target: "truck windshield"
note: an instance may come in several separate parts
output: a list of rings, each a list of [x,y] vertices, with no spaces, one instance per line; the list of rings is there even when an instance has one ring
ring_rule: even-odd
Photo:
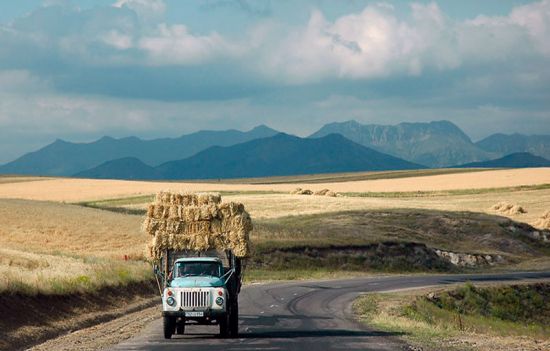
[[[193,276],[208,276],[221,277],[221,264],[214,262],[177,262],[174,271],[174,278],[180,277]]]

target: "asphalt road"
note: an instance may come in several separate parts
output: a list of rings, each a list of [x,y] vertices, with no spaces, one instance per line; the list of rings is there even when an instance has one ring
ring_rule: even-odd
[[[154,350],[158,351],[185,350],[290,350],[320,351],[325,350],[408,350],[407,345],[395,334],[373,331],[353,320],[351,303],[360,293],[388,291],[399,289],[449,284],[467,281],[479,282],[502,281],[517,281],[525,279],[535,279],[550,278],[550,272],[465,275],[405,276],[346,279],[347,280],[315,281],[249,285],[243,288],[239,298],[240,308],[240,337],[236,339],[220,339],[217,335],[219,328],[215,326],[187,326],[185,336],[176,335],[170,340],[165,340],[162,335],[162,322],[160,318],[147,326],[141,334],[114,347],[113,350]]]

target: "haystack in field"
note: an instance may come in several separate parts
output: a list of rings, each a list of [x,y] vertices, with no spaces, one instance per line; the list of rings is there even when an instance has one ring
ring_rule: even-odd
[[[142,229],[153,237],[148,245],[147,253],[154,260],[158,260],[165,249],[204,251],[211,249],[232,250],[237,257],[246,257],[249,253],[249,233],[252,229],[252,220],[242,204],[233,202],[222,203],[220,194],[199,194],[160,192],[148,207],[146,216]]]
[[[499,202],[491,207],[491,209],[495,211],[503,214],[514,215],[527,213],[527,211],[521,206],[512,204],[505,202]]]
[[[323,189],[321,190],[316,191],[312,194],[314,195],[321,196],[325,196],[327,192],[331,191],[328,189]]]
[[[312,191],[308,189],[297,188],[290,192],[291,195],[312,195],[313,193]]]
[[[302,191],[302,188],[297,188],[293,190],[289,193],[292,195],[298,194],[298,193]]]
[[[550,229],[550,211],[546,211],[535,223],[535,226],[542,229]]]

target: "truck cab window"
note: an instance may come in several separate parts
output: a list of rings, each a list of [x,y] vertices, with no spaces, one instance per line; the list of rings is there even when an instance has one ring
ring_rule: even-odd
[[[219,264],[207,262],[186,262],[184,263],[177,263],[174,271],[175,273],[174,278],[192,276],[208,276],[221,277],[221,268]]]

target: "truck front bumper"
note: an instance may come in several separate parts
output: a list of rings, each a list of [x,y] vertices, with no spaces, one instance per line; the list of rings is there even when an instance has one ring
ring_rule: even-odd
[[[178,311],[163,311],[162,314],[163,317],[174,317],[183,318],[187,320],[205,321],[218,319],[226,314],[226,310],[205,310],[199,312],[204,312],[204,315],[201,317],[190,317],[185,315],[185,312],[192,312],[190,311],[185,311],[182,310]]]

